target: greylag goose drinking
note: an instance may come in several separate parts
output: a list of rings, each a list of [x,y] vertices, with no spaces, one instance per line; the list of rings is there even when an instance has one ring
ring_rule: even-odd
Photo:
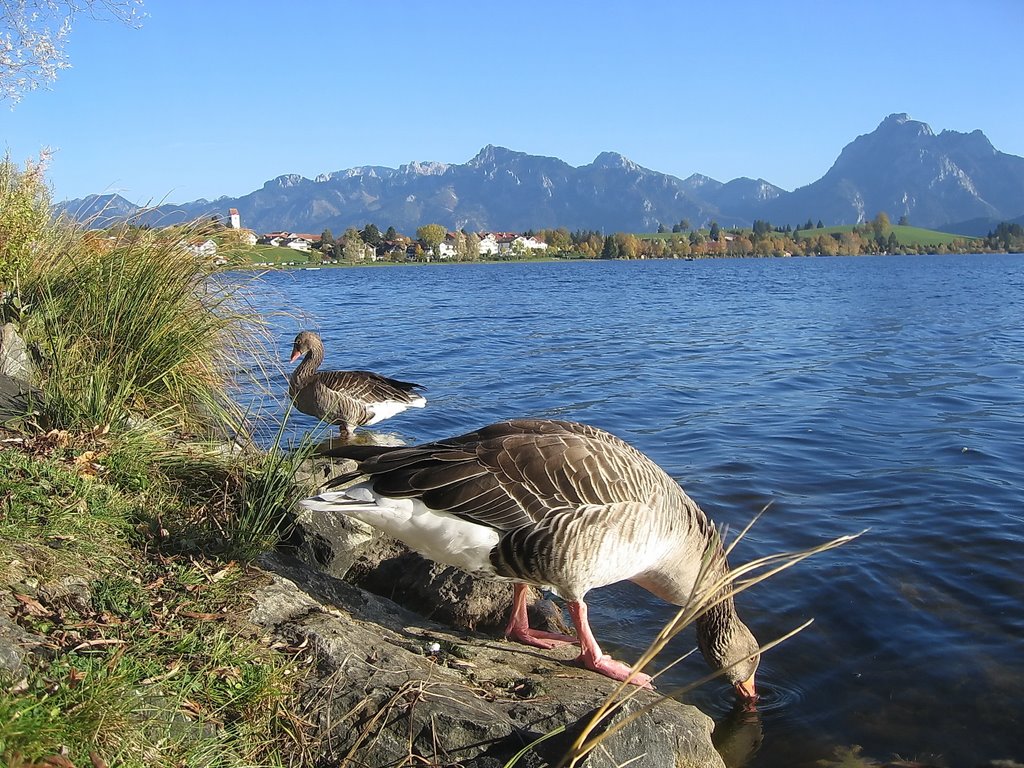
[[[422,385],[400,381],[367,371],[318,371],[324,359],[324,347],[319,335],[309,331],[301,331],[294,340],[290,362],[304,356],[302,361],[290,375],[288,394],[299,411],[340,427],[342,433],[352,434],[357,427],[375,424],[413,407],[425,407],[426,399],[415,391]]]
[[[671,604],[687,604],[703,564],[710,555],[712,579],[728,569],[718,534],[702,510],[665,471],[624,441],[593,426],[556,420],[522,419],[497,423],[464,435],[417,446],[340,446],[327,453],[357,460],[357,469],[330,481],[325,491],[301,503],[311,510],[348,515],[378,528],[435,561],[455,566],[479,577],[515,581],[512,611],[505,636],[544,649],[566,642],[579,642],[581,665],[618,680],[630,679],[630,667],[604,654],[590,628],[585,597],[590,589],[629,579]],[[754,675],[759,659],[757,642],[737,614],[731,597],[726,597],[695,622],[699,646],[711,669],[722,670],[743,700],[756,700]],[[527,584],[551,591],[565,600],[578,638],[533,630],[527,620]],[[649,686],[651,677],[637,673],[629,682]],[[338,491],[334,488],[363,476],[362,481]]]

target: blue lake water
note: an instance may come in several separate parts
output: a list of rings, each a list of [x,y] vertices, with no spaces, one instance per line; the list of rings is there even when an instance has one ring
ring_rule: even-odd
[[[738,597],[739,611],[763,643],[814,617],[811,627],[766,654],[759,677],[764,698],[756,716],[730,713],[731,692],[715,682],[687,696],[720,723],[717,737],[729,764],[761,768],[812,766],[855,744],[873,759],[918,758],[953,767],[1024,755],[1024,311],[1024,255],[566,263],[523,263],[277,272],[264,276],[256,302],[273,321],[282,361],[298,329],[318,330],[327,345],[327,367],[367,369],[427,385],[428,408],[404,413],[376,428],[411,443],[458,434],[502,418],[526,415],[580,420],[607,429],[644,451],[677,479],[714,520],[738,531],[770,501],[772,506],[733,553],[733,564],[870,528],[861,539],[803,563]],[[592,593],[592,626],[606,650],[632,661],[674,610],[628,583]],[[707,671],[699,654],[679,664],[668,684],[693,680]],[[670,649],[682,654],[694,643],[688,634]],[[299,415],[292,426],[312,430],[316,422]],[[273,406],[263,415],[269,422],[281,415]]]

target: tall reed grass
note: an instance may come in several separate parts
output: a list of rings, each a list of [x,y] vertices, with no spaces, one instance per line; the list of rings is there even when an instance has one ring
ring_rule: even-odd
[[[308,439],[290,452],[280,444],[284,425],[268,451],[253,447],[245,415],[230,396],[242,375],[257,387],[269,379],[261,361],[270,360],[268,324],[247,300],[255,280],[223,275],[223,262],[194,254],[188,246],[218,234],[212,222],[201,222],[155,229],[130,223],[95,231],[53,211],[44,174],[45,156],[20,168],[7,157],[0,166],[0,304],[41,357],[36,384],[37,408],[46,427],[81,434],[100,434],[121,479],[141,490],[162,478],[210,513],[203,523],[232,555],[248,559],[275,542],[284,512],[296,494],[293,475],[312,448]],[[218,502],[198,501],[201,495]]]
[[[0,294],[7,316],[15,315],[24,336],[38,344],[43,361],[39,383],[43,409],[52,426],[75,430],[107,424],[116,431],[145,420],[192,433],[237,432],[242,418],[228,395],[232,376],[247,367],[246,362],[263,358],[267,337],[266,324],[247,305],[244,288],[238,282],[217,279],[222,267],[207,257],[197,257],[188,250],[189,242],[210,236],[209,222],[154,230],[128,224],[111,231],[92,231],[64,216],[54,215],[44,175],[45,157],[20,169],[7,156],[0,165]]]
[[[234,432],[240,429],[240,414],[228,396],[231,376],[238,370],[244,357],[258,357],[263,338],[259,319],[247,311],[234,286],[216,279],[219,268],[207,259],[195,257],[184,249],[187,241],[204,233],[201,229],[190,227],[163,232],[127,227],[92,249],[79,248],[53,253],[41,279],[32,284],[40,322],[36,330],[47,356],[42,388],[46,411],[55,426],[72,429],[107,423],[116,429],[144,419],[204,435],[219,427]]]
[[[43,361],[39,382],[45,413],[53,427],[85,430],[104,423],[117,430],[145,420],[188,432],[239,431],[241,416],[227,395],[231,377],[262,357],[268,333],[259,315],[247,306],[244,287],[216,279],[221,265],[189,252],[188,243],[211,236],[210,222],[154,229],[126,224],[111,230],[95,230],[52,211],[45,175],[46,154],[20,168],[6,156],[0,164],[0,315],[17,323],[24,336],[38,345]]]

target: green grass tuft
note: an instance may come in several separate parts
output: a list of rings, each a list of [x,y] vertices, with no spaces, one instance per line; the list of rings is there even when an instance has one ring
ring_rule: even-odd
[[[205,506],[193,487],[185,497],[175,495],[182,485],[156,471],[145,492],[126,491],[104,481],[103,461],[113,453],[110,444],[92,436],[25,439],[17,449],[0,450],[0,549],[0,578],[10,596],[12,621],[43,650],[27,657],[17,675],[0,674],[0,764],[28,765],[63,752],[74,765],[89,765],[91,750],[109,765],[291,765],[295,726],[288,706],[301,675],[291,659],[268,649],[245,617],[256,574],[234,562],[175,546],[144,521],[151,510],[190,510],[199,519],[232,494],[210,487]],[[262,537],[247,535],[241,545],[222,542],[224,552],[242,548],[251,556],[274,538],[266,528]],[[277,458],[268,463],[282,483],[288,462]]]

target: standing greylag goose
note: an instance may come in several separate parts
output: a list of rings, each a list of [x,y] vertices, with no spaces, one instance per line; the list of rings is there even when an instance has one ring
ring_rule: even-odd
[[[423,396],[414,391],[422,385],[395,380],[369,371],[317,371],[324,358],[324,345],[317,334],[302,330],[295,338],[290,359],[291,363],[304,354],[303,360],[291,374],[288,393],[298,410],[328,423],[338,425],[342,433],[352,434],[357,427],[374,424],[391,417],[411,407],[423,408],[427,402]]]
[[[630,667],[603,654],[589,626],[585,596],[590,589],[628,579],[670,603],[684,605],[690,598],[703,563],[710,554],[712,579],[729,569],[716,530],[696,503],[655,463],[619,438],[591,426],[555,420],[525,419],[498,423],[465,435],[412,447],[340,446],[327,453],[358,460],[357,470],[329,481],[329,489],[367,474],[366,480],[342,490],[329,490],[301,502],[308,509],[346,514],[370,524],[434,560],[458,567],[476,576],[515,581],[513,607],[505,636],[533,646],[548,649],[564,641],[580,643],[580,664],[620,681],[629,678]],[[741,661],[724,673],[742,698],[755,700],[754,675],[759,659],[757,642],[737,614],[730,596],[708,610],[696,623],[699,648],[712,669],[719,670]],[[550,590],[565,599],[577,633],[577,639],[530,629],[527,617],[527,584]],[[638,673],[631,682],[649,686],[650,677]]]

